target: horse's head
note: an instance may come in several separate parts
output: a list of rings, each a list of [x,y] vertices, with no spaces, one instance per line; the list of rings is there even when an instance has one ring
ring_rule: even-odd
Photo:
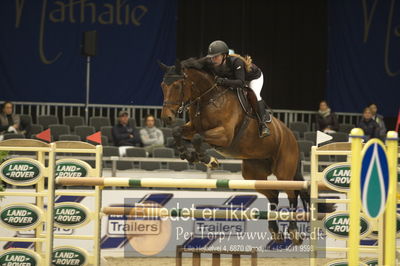
[[[184,74],[181,69],[180,61],[177,61],[175,66],[168,66],[162,63],[158,63],[164,72],[164,76],[161,85],[163,92],[164,99],[162,112],[161,117],[165,123],[170,124],[174,122],[179,109],[183,102],[188,101],[188,96],[184,91]]]
[[[197,60],[193,59],[189,59],[182,62],[182,67],[179,61],[176,62],[175,66],[167,66],[161,63],[159,63],[164,72],[163,82],[161,84],[164,97],[163,107],[161,117],[167,124],[171,124],[174,122],[180,108],[188,104],[191,100],[199,95],[195,95],[200,93],[205,89],[210,88],[214,78],[208,76],[204,71],[199,71],[203,65]]]

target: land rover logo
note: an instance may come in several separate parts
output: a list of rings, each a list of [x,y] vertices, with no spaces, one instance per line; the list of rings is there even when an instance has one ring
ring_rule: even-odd
[[[0,223],[5,227],[14,230],[30,230],[36,228],[41,221],[43,213],[39,208],[31,204],[18,203],[16,204],[11,204],[4,207],[0,212]]]
[[[52,265],[56,266],[67,265],[77,265],[82,266],[87,265],[88,261],[87,256],[88,258],[88,256],[87,252],[79,248],[70,246],[60,246],[62,247],[58,247],[53,250],[53,254]]]
[[[328,216],[323,220],[323,224],[326,231],[334,237],[338,239],[344,239],[348,238],[349,232],[349,224],[350,218],[348,213],[344,212],[337,212]],[[371,227],[368,221],[365,217],[361,215],[360,218],[360,238],[366,237],[370,233]]]
[[[90,165],[85,162],[79,160],[65,159],[61,159],[63,160],[58,160],[56,163],[56,172],[55,176],[58,177],[86,177],[91,168]]]
[[[345,192],[345,191],[349,190],[350,184],[350,178],[351,174],[350,165],[347,163],[337,163],[326,168],[323,173],[323,180],[326,185],[331,188],[337,191],[340,191]]]
[[[40,259],[41,261],[40,256],[36,253],[32,251],[26,249],[22,249],[17,248],[13,249],[8,249],[0,254],[0,265],[11,266],[28,266],[26,265],[33,266],[37,266],[42,265]]]
[[[75,228],[80,227],[84,225],[90,221],[89,216],[89,210],[84,206],[80,204],[72,202],[66,202],[62,203],[56,204],[54,212],[55,217],[54,222],[55,226],[63,228]]]
[[[39,162],[35,160],[28,158],[17,158],[13,159],[10,159],[1,164],[0,169],[0,178],[6,182],[14,185],[21,186],[27,186],[32,185],[38,182],[43,175],[43,165]]]

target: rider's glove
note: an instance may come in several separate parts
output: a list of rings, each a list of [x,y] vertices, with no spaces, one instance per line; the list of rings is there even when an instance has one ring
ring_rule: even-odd
[[[226,85],[226,82],[227,78],[223,78],[219,77],[216,79],[216,84],[218,85],[222,85],[222,86]]]

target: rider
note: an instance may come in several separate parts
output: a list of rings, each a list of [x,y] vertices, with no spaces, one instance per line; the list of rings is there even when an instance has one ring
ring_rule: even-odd
[[[263,75],[260,69],[256,65],[252,63],[251,57],[247,56],[245,58],[239,55],[229,55],[229,49],[226,43],[220,40],[216,40],[209,45],[207,57],[211,58],[211,60],[216,70],[220,69],[226,71],[218,71],[217,75],[220,76],[216,81],[218,85],[236,87],[244,87],[246,81],[249,82],[249,86],[254,92],[257,98],[258,102],[256,110],[260,128],[260,137],[265,137],[270,135],[270,131],[267,125],[268,114],[265,108],[266,106],[260,95],[263,84]]]

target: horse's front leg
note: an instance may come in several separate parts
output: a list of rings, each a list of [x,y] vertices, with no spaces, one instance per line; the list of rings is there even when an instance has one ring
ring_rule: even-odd
[[[206,152],[203,145],[203,138],[200,134],[196,133],[193,137],[192,139],[192,143],[195,150],[197,154],[197,159],[198,157],[199,161],[203,163],[208,167],[212,169],[218,168],[219,164],[216,158],[212,156],[209,156]]]
[[[201,137],[200,134],[195,134],[193,137],[192,142],[197,153],[199,160],[205,164],[210,168],[218,168],[219,164],[216,158],[207,154],[202,146],[203,140],[209,144],[214,145],[220,147],[228,147],[231,143],[232,139],[232,135],[225,128],[220,126],[220,127],[213,128],[205,131]]]
[[[176,147],[179,152],[180,158],[183,160],[187,159],[186,160],[191,163],[198,161],[197,157],[195,152],[190,152],[184,144],[183,139],[183,137],[186,138],[190,137],[190,133],[189,135],[190,129],[185,125],[181,127],[178,126],[173,129],[172,133],[175,143]]]

